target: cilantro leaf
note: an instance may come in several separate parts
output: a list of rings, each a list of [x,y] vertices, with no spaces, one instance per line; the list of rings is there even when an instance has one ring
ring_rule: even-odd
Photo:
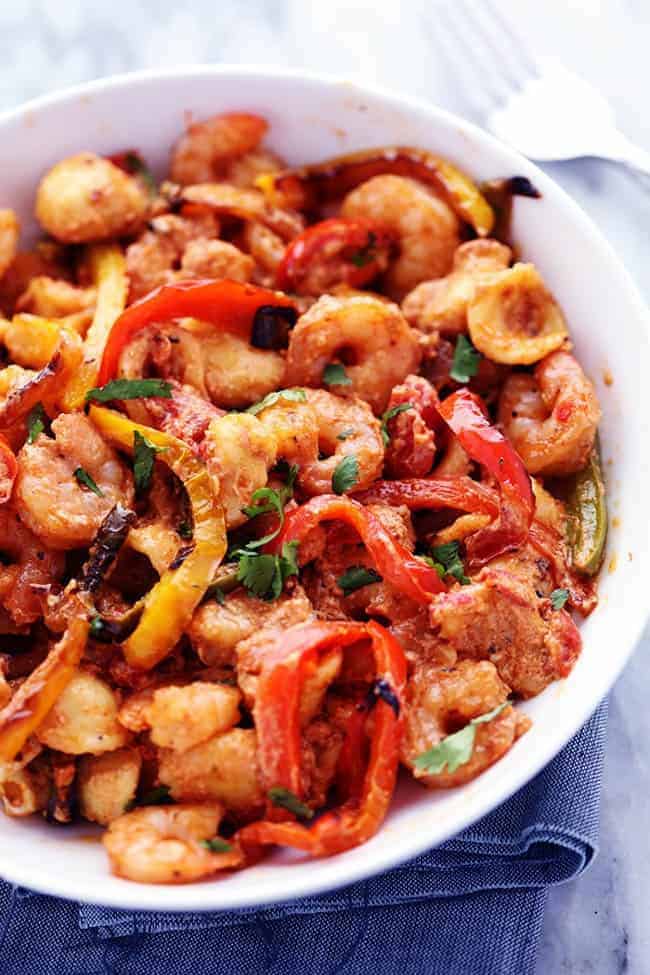
[[[304,389],[298,388],[290,388],[273,392],[269,394],[257,403],[250,406],[245,412],[255,415],[274,405],[282,399],[292,402],[305,402],[307,397]]]
[[[565,588],[557,588],[551,592],[550,599],[553,609],[558,610],[563,608],[570,596],[569,590]]]
[[[84,468],[80,466],[75,469],[74,476],[79,484],[86,487],[99,497],[104,497],[104,495],[93,479]]]
[[[189,521],[183,520],[178,524],[177,528],[177,532],[182,539],[189,540],[193,538],[193,527]]]
[[[276,490],[268,487],[260,488],[253,493],[251,500],[259,503],[241,509],[250,519],[262,514],[277,513],[279,520],[278,525],[273,531],[259,539],[247,543],[246,550],[253,550],[262,547],[276,537],[282,529],[284,522],[284,507],[293,495],[293,489],[299,469],[297,465],[292,465],[288,471],[286,483]]]
[[[28,437],[27,442],[32,445],[38,437],[44,431],[47,418],[42,402],[38,402],[29,413],[27,419]]]
[[[466,726],[458,731],[443,738],[439,743],[417,757],[414,762],[416,768],[428,774],[437,775],[444,771],[446,766],[448,772],[452,773],[470,760],[474,745],[477,725],[488,722],[499,715],[510,702],[505,701],[487,713],[471,720]]]
[[[173,804],[174,801],[171,796],[170,789],[167,785],[159,785],[138,798],[134,798],[125,804],[125,812],[130,811],[137,807],[144,806]]]
[[[298,543],[294,541],[283,545],[281,555],[261,553],[244,549],[236,553],[239,558],[239,563],[237,579],[242,582],[246,589],[259,598],[271,601],[279,597],[283,589],[285,581],[290,575],[298,575],[297,553]]]
[[[340,432],[337,436],[337,440],[343,441],[349,438],[354,435],[356,431],[352,428],[346,428]]]
[[[323,382],[328,385],[335,385],[346,386],[351,385],[352,381],[347,374],[343,365],[339,363],[330,363],[325,368],[323,375]]]
[[[469,585],[471,580],[465,575],[463,562],[460,556],[459,544],[456,540],[448,543],[433,547],[432,552],[435,567],[441,576],[450,575],[463,585]],[[442,574],[439,569],[443,570]]]
[[[346,456],[340,461],[335,470],[332,477],[332,489],[336,495],[340,495],[351,489],[358,482],[359,464],[357,457],[352,454]]]
[[[362,566],[352,566],[337,579],[337,584],[343,591],[345,596],[367,585],[382,581],[382,576],[373,569]]]
[[[267,793],[269,800],[275,805],[291,812],[298,817],[306,819],[311,819],[314,815],[313,811],[288,789],[281,787],[273,787]]]
[[[199,841],[199,844],[211,852],[218,853],[224,853],[229,852],[233,849],[232,845],[227,842],[218,836],[210,839]]]
[[[388,431],[388,423],[396,416],[408,410],[414,409],[414,405],[409,402],[405,403],[399,404],[384,412],[381,419],[381,430],[382,438],[385,448],[390,443],[390,435]]]
[[[140,178],[149,191],[150,195],[155,196],[157,189],[157,183],[152,173],[140,155],[135,151],[131,150],[124,153],[124,163],[125,167],[129,173]]]
[[[369,231],[366,243],[364,247],[360,249],[350,257],[351,263],[359,268],[364,267],[376,259],[376,252],[377,236],[373,231]]]
[[[156,446],[136,429],[134,435],[133,450],[134,462],[133,466],[136,494],[141,495],[149,489],[154,468],[154,462],[157,454],[162,452],[167,448],[161,448]]]
[[[97,615],[90,621],[89,630],[89,634],[91,638],[95,638],[103,635],[104,625],[103,621],[99,615]]]
[[[166,380],[155,379],[120,379],[114,380],[101,387],[97,387],[88,391],[86,395],[86,402],[94,401],[104,403],[114,400],[129,400],[147,397],[164,398],[168,399],[172,398],[172,387]]]
[[[458,336],[455,348],[452,365],[450,372],[450,377],[454,380],[461,383],[467,383],[478,371],[481,355],[475,348],[471,342],[464,334]]]

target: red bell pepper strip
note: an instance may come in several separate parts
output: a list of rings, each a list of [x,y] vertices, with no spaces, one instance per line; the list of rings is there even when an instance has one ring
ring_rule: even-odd
[[[6,503],[11,497],[13,486],[17,473],[17,463],[16,456],[5,438],[0,435],[0,504]]]
[[[324,220],[309,227],[293,240],[288,246],[276,273],[276,286],[283,291],[293,291],[299,293],[311,270],[318,264],[319,282],[323,291],[331,284],[344,283],[354,288],[359,288],[371,281],[386,267],[388,253],[394,241],[388,231],[373,221],[362,219],[348,219],[336,217]],[[326,266],[331,265],[327,280],[320,281]]]
[[[357,502],[349,498],[332,495],[321,495],[310,500],[293,511],[287,513],[282,531],[273,542],[273,551],[281,551],[284,543],[295,541],[301,542],[307,534],[323,521],[341,520],[356,530],[369,553],[377,572],[396,589],[419,604],[428,604],[434,594],[448,590],[437,571],[415,556],[395,540],[374,514]]]
[[[466,512],[486,514],[496,518],[499,512],[499,502],[495,491],[465,475],[445,475],[435,478],[414,478],[405,480],[385,481],[378,481],[365,491],[355,494],[354,498],[364,504],[387,504],[391,506],[405,505],[412,511],[427,509],[449,508]]]
[[[468,539],[466,548],[470,565],[477,567],[502,554],[519,548],[526,541],[535,510],[535,501],[530,478],[521,459],[506,438],[486,418],[481,400],[474,394],[464,388],[448,396],[440,405],[439,412],[470,457],[485,468],[498,481],[501,497],[500,513],[496,521],[475,533]]]
[[[214,324],[226,331],[249,339],[255,311],[264,306],[295,307],[290,298],[275,291],[226,279],[216,280],[195,279],[161,286],[127,308],[114,323],[106,342],[98,378],[98,385],[102,386],[115,377],[122,351],[141,330],[153,323],[165,323],[175,319],[190,317]]]
[[[246,826],[236,834],[236,839],[244,848],[275,844],[287,845],[305,850],[315,856],[330,855],[363,843],[376,832],[384,818],[395,786],[399,762],[399,750],[403,721],[403,708],[406,679],[406,662],[402,648],[392,635],[377,623],[318,622],[288,629],[264,648],[254,712],[258,741],[258,759],[265,787],[286,787],[300,797],[303,793],[300,762],[301,752],[299,702],[309,665],[323,653],[336,647],[347,648],[367,638],[371,641],[377,679],[386,683],[395,698],[394,705],[379,696],[376,700],[369,759],[360,795],[352,796],[340,807],[324,815],[311,827],[295,822],[272,822],[267,819]]]

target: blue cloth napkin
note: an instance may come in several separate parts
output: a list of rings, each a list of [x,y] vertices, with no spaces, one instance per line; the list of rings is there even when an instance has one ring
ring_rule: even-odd
[[[600,789],[608,708],[605,701],[585,726],[548,767],[506,803],[452,841],[388,873],[328,894],[263,908],[201,914],[131,912],[61,901],[0,883],[0,972],[4,975],[247,975],[368,975],[526,975],[533,975],[548,886],[571,879],[587,867],[596,853]]]

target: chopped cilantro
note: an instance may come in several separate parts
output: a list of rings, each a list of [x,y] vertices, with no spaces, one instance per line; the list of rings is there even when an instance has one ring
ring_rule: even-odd
[[[448,773],[453,773],[461,766],[467,763],[471,757],[474,745],[477,725],[488,722],[499,715],[507,705],[507,701],[487,713],[472,720],[463,728],[458,731],[443,738],[439,743],[417,757],[414,762],[415,767],[427,774],[436,775],[447,769]]]
[[[432,554],[434,562],[434,566],[442,577],[445,575],[450,575],[463,585],[470,584],[470,579],[465,575],[463,563],[460,556],[459,545],[458,541],[454,541],[441,545],[432,548]]]
[[[351,385],[351,380],[342,364],[338,363],[330,363],[325,368],[323,375],[323,382],[328,385],[333,385],[346,386]]]
[[[85,469],[81,467],[77,467],[74,472],[74,476],[79,484],[86,487],[99,497],[104,497],[103,493],[92,478]]]
[[[226,853],[232,851],[232,845],[218,836],[211,839],[199,841],[201,846],[214,853]]]
[[[269,601],[279,598],[287,578],[293,575],[298,575],[297,553],[298,543],[294,541],[283,545],[281,554],[265,554],[244,549],[236,553],[239,558],[239,565],[237,577],[247,590],[257,597]]]
[[[125,813],[139,806],[164,805],[173,804],[174,801],[170,793],[170,788],[166,785],[160,785],[153,788],[139,797],[131,800],[125,805]]]
[[[149,489],[153,473],[156,454],[163,452],[167,448],[161,448],[156,446],[136,429],[134,435],[133,450],[134,462],[133,466],[136,494],[142,495]]]
[[[280,787],[274,787],[269,790],[267,795],[271,802],[275,805],[291,812],[298,817],[308,819],[313,818],[314,812],[288,789]]]
[[[381,424],[381,430],[382,438],[385,448],[390,443],[390,435],[388,431],[388,423],[396,416],[408,410],[414,409],[414,405],[409,402],[405,403],[399,404],[389,409],[382,415]]]
[[[553,609],[558,610],[563,608],[570,596],[569,590],[565,588],[557,588],[551,592],[550,599]]]
[[[189,521],[184,520],[179,523],[177,528],[177,532],[182,539],[188,540],[193,537],[193,528]]]
[[[255,504],[241,509],[250,518],[263,514],[276,513],[279,519],[277,527],[273,531],[259,539],[250,542],[244,547],[248,550],[254,550],[262,547],[278,535],[284,524],[284,508],[289,499],[293,496],[293,489],[298,472],[298,465],[292,465],[288,471],[286,483],[276,490],[268,487],[260,488],[254,492],[251,499]]]
[[[367,585],[382,581],[382,576],[373,569],[362,566],[352,566],[337,579],[337,584],[343,591],[346,596],[355,591]]]
[[[361,268],[366,266],[376,259],[376,252],[377,236],[373,231],[369,231],[366,244],[349,258],[356,267]]]
[[[29,413],[27,418],[28,438],[28,443],[33,444],[38,437],[44,431],[47,418],[42,402],[38,402]]]
[[[116,379],[101,387],[97,387],[88,391],[86,395],[86,402],[94,401],[104,403],[114,400],[129,400],[147,397],[163,398],[172,399],[172,388],[169,382],[158,379]]]
[[[358,482],[359,464],[357,457],[352,454],[346,456],[340,461],[335,470],[332,477],[332,489],[334,493],[340,495],[351,489]]]
[[[467,383],[471,378],[477,374],[480,361],[481,355],[475,348],[469,339],[464,334],[458,336],[455,348],[452,365],[450,372],[450,377],[454,380],[461,383]]]
[[[296,388],[290,388],[273,392],[269,394],[257,403],[249,407],[246,412],[255,415],[274,405],[282,399],[292,402],[306,402],[306,394],[304,389]]]

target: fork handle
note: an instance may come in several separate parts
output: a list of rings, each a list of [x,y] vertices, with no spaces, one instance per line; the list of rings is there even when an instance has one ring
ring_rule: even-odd
[[[650,152],[634,143],[620,132],[615,150],[608,153],[608,157],[613,158],[618,161],[628,165],[645,175],[650,176]]]

